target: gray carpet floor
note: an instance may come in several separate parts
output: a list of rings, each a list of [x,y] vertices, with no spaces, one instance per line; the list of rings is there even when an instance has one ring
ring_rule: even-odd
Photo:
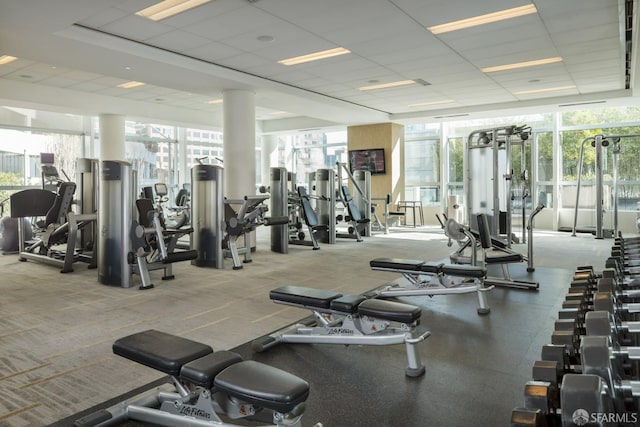
[[[272,303],[268,297],[269,290],[285,283],[334,290],[344,293],[361,293],[397,278],[394,274],[369,270],[369,259],[386,256],[430,260],[444,260],[451,251],[439,227],[396,228],[389,235],[377,234],[360,243],[345,238],[316,252],[306,247],[290,246],[289,255],[270,253],[268,228],[259,229],[254,262],[235,272],[229,259],[224,270],[199,268],[183,263],[174,264],[175,280],[162,282],[159,272],[151,272],[156,288],[144,291],[99,285],[96,271],[78,263],[74,273],[62,274],[54,267],[32,262],[19,262],[17,255],[0,256],[0,426],[41,426],[50,424],[161,378],[161,374],[110,353],[113,340],[135,332],[153,328],[212,345],[216,349],[231,349],[308,315],[304,310]],[[358,348],[299,346],[296,364],[277,356],[293,347],[281,346],[255,358],[295,372],[312,383],[305,424],[352,425],[325,421],[334,401],[349,395],[349,404],[362,406],[368,395],[372,406],[391,404],[395,409],[377,425],[424,425],[424,413],[430,414],[428,425],[457,425],[460,420],[474,421],[474,425],[495,425],[496,420],[509,421],[510,409],[521,403],[524,382],[530,377],[532,362],[538,358],[541,346],[549,341],[555,319],[575,266],[592,265],[601,270],[613,241],[595,239],[589,235],[571,236],[565,233],[537,232],[534,239],[536,272],[533,277],[541,281],[539,292],[497,288],[487,295],[492,314],[482,317],[475,313],[475,294],[429,298],[409,298],[405,301],[423,306],[423,323],[433,334],[419,349],[428,372],[419,381],[407,382],[404,376],[404,357],[401,353],[396,364],[383,367],[386,375],[394,375],[392,384],[381,384],[373,373],[377,347]],[[328,395],[313,386],[318,371],[326,372],[325,378],[356,371],[355,382],[345,383]],[[495,415],[489,420],[476,415],[480,407]],[[305,354],[316,357],[317,363],[302,363]],[[513,248],[526,253],[525,244]],[[464,417],[450,418],[453,413],[464,413]],[[398,413],[409,414],[398,423]],[[429,393],[421,395],[415,384]],[[384,353],[399,351],[389,346]]]

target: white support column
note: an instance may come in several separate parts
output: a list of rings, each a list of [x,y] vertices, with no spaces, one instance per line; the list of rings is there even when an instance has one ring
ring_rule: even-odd
[[[234,90],[223,91],[223,100],[224,166],[225,173],[224,182],[224,195],[230,199],[238,199],[248,195],[256,194],[255,184],[256,178],[256,162],[255,155],[256,151],[255,94],[250,90]]]
[[[553,219],[552,230],[558,230],[559,222],[560,209],[563,209],[563,201],[561,196],[562,188],[561,183],[563,179],[562,152],[560,137],[561,113],[555,112],[553,117],[552,144],[553,155],[552,158],[554,174],[553,175]]]
[[[261,140],[262,147],[261,154],[261,167],[262,185],[268,186],[270,182],[270,168],[280,166],[278,160],[278,137],[274,135],[262,135]]]
[[[183,184],[190,183],[191,177],[190,170],[188,169],[187,152],[186,128],[182,127],[178,127],[176,134],[177,134],[178,148],[177,152],[178,158],[178,180],[176,183],[181,189]]]
[[[99,117],[100,121],[99,125],[100,133],[99,157],[100,161],[108,160],[125,161],[125,117],[121,115],[107,114],[101,114]]]

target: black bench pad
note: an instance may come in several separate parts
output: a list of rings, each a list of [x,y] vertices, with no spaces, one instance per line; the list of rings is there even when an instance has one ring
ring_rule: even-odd
[[[377,258],[370,261],[370,267],[373,268],[391,269],[398,270],[418,270],[421,265],[425,262],[421,260],[406,259],[396,258],[389,258],[385,257],[383,258]]]
[[[507,253],[501,253],[494,253],[488,254],[485,258],[485,264],[499,264],[506,263],[519,262],[523,261],[522,255],[514,253],[515,254]]]
[[[272,300],[307,306],[325,309],[329,309],[332,301],[342,296],[342,294],[334,291],[287,285],[271,290],[269,295]]]
[[[228,367],[243,360],[241,356],[235,353],[228,351],[218,351],[207,355],[183,365],[180,374],[180,378],[193,384],[210,389],[213,387],[214,378],[222,371]]]
[[[201,343],[177,336],[155,330],[147,330],[116,340],[112,347],[114,354],[121,356],[173,376],[177,376],[180,372],[181,367],[185,364],[213,352],[212,347]]]
[[[356,313],[359,305],[362,302],[367,298],[361,295],[346,295],[331,301],[330,308],[333,310],[345,313],[351,314]]]
[[[422,273],[435,274],[439,274],[441,269],[443,265],[442,263],[434,262],[425,262],[418,268],[421,274]]]
[[[247,360],[232,365],[218,374],[214,380],[215,387],[240,400],[282,413],[290,412],[298,404],[305,401],[309,393],[309,384],[301,378],[279,369],[251,360]]]
[[[469,277],[478,278],[482,278],[486,277],[487,272],[485,268],[468,265],[464,265],[446,264],[441,267],[442,274],[454,276]]]
[[[358,309],[359,314],[375,318],[409,324],[418,320],[421,316],[422,311],[419,307],[407,304],[385,300],[373,299],[368,299],[359,304]]]

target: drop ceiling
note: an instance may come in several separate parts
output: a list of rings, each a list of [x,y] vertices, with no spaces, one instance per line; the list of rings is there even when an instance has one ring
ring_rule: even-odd
[[[13,55],[20,59],[0,67],[0,105],[23,106],[81,114],[115,113],[154,120],[215,128],[221,126],[223,106],[208,101],[222,98],[224,90],[245,89],[256,93],[256,114],[263,132],[392,121],[424,120],[487,111],[513,111],[527,107],[558,109],[558,105],[632,98],[635,69],[634,37],[625,33],[625,20],[632,26],[636,17],[626,17],[624,0],[283,0],[216,0],[157,23],[134,14],[155,0],[3,0],[0,4],[0,55]],[[537,13],[487,25],[435,35],[426,27],[532,3],[537,7]],[[338,47],[349,49],[349,54],[293,66],[281,65],[278,60]],[[489,73],[482,72],[481,68],[560,56],[563,61],[534,67]],[[363,86],[402,80],[420,80],[408,86],[371,91],[358,90]],[[116,85],[134,80],[146,85],[124,90]],[[513,94],[566,86],[560,91]]]

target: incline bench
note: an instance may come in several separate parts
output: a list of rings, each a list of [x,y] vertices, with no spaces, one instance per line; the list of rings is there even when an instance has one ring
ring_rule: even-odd
[[[380,345],[405,344],[408,362],[405,372],[407,376],[416,377],[424,374],[425,369],[421,362],[416,344],[424,340],[430,335],[429,331],[418,328],[422,310],[416,306],[396,302],[373,299],[367,299],[361,295],[343,295],[339,292],[295,286],[283,286],[270,291],[270,299],[277,303],[311,310],[316,321],[312,326],[296,324],[254,341],[253,346],[254,351],[261,352],[280,343],[303,343],[357,345]]]
[[[478,298],[479,306],[477,310],[478,314],[486,314],[490,312],[485,293],[494,287],[484,287],[484,282],[487,272],[485,268],[467,265],[447,264],[409,259],[387,258],[378,258],[370,261],[370,267],[374,270],[400,273],[407,280],[408,284],[393,283],[385,285],[372,292],[377,296],[387,297],[410,296],[426,296],[471,293],[476,291]]]
[[[103,426],[112,425],[128,420],[135,420],[169,427],[214,426],[229,426],[236,425],[223,422],[217,414],[221,414],[230,419],[246,418],[254,415],[261,409],[273,411],[273,427],[302,427],[301,419],[309,392],[309,384],[296,376],[276,368],[251,360],[243,361],[240,355],[227,351],[214,352],[210,346],[177,336],[154,330],[147,330],[117,340],[113,345],[113,353],[169,375],[173,386],[168,391],[153,389],[134,398],[75,421],[74,426]]]

